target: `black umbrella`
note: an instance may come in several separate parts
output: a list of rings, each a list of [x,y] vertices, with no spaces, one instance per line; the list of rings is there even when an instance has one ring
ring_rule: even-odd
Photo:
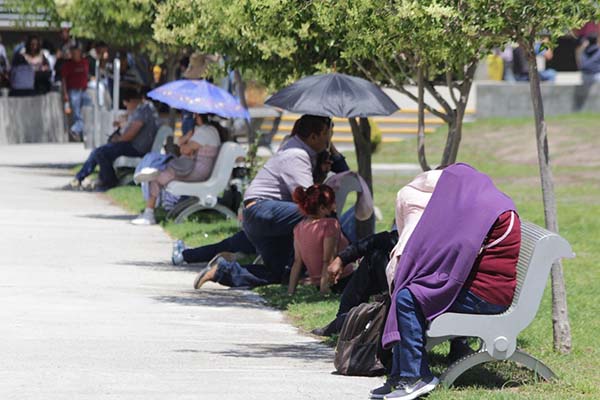
[[[277,92],[266,101],[267,105],[281,108],[295,113],[348,118],[390,115],[399,109],[392,99],[376,85],[366,80],[360,78],[338,73],[318,75],[306,77]]]

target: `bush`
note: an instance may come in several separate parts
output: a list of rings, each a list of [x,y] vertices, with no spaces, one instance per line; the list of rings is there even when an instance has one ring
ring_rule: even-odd
[[[371,129],[371,152],[374,153],[376,152],[378,148],[382,141],[382,134],[380,129],[379,128],[377,123],[371,118],[369,118],[369,122]]]

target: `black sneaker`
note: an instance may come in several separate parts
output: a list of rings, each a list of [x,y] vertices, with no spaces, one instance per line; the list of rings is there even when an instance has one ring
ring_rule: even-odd
[[[459,337],[454,339],[450,341],[450,351],[447,357],[448,363],[451,364],[461,359],[476,352],[469,346],[467,339],[463,337]]]
[[[412,400],[417,398],[434,390],[439,382],[438,378],[433,376],[426,378],[420,378],[416,380],[401,382],[393,392],[384,396],[384,400]]]
[[[385,396],[391,393],[395,390],[397,386],[394,382],[389,379],[388,379],[383,385],[374,389],[370,391],[370,398],[373,399],[384,399]]]

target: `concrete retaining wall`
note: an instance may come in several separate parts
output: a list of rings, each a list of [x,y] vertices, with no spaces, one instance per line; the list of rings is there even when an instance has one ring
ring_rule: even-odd
[[[45,95],[26,97],[0,97],[0,144],[36,143],[55,142],[67,142],[68,138],[65,126],[62,100],[59,93],[50,93]]]
[[[529,83],[483,83],[479,82],[476,86],[476,113],[478,118],[495,117],[508,117],[533,116],[533,109],[530,96]],[[600,112],[600,84],[588,86],[571,84],[560,84],[542,83],[541,87],[545,115],[557,115],[578,112]]]

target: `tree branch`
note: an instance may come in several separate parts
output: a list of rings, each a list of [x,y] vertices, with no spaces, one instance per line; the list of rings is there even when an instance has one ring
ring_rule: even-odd
[[[450,71],[446,71],[446,81],[451,97],[452,101],[453,101],[455,106],[458,107],[458,100],[454,94],[455,84],[452,79],[452,75]]]
[[[378,82],[373,76],[360,62],[355,59],[352,59],[352,62],[356,65],[359,70],[361,70],[369,80],[374,83],[378,83]]]
[[[424,86],[425,88],[435,99],[444,109],[447,114],[451,114],[453,111],[452,107],[448,104],[448,103],[439,93],[431,83],[430,81],[424,81]]]
[[[406,89],[403,84],[397,84],[394,79],[392,82],[393,88],[397,90],[408,97],[413,101],[418,104],[419,102],[418,97]],[[441,119],[445,122],[448,122],[447,116],[443,113],[440,112],[433,107],[426,103],[424,103],[424,107],[427,111]],[[393,75],[391,68],[388,63],[380,58],[380,62],[383,64],[383,68],[374,60],[376,66],[383,74],[388,75]],[[396,54],[395,60],[402,72],[404,76],[408,77],[408,75],[400,65]]]
[[[395,54],[394,57],[394,59],[398,68],[404,76],[406,79],[406,80],[410,82],[412,79],[411,77],[406,71],[402,65],[401,61],[399,57],[399,54]],[[415,84],[414,80],[412,83]]]

